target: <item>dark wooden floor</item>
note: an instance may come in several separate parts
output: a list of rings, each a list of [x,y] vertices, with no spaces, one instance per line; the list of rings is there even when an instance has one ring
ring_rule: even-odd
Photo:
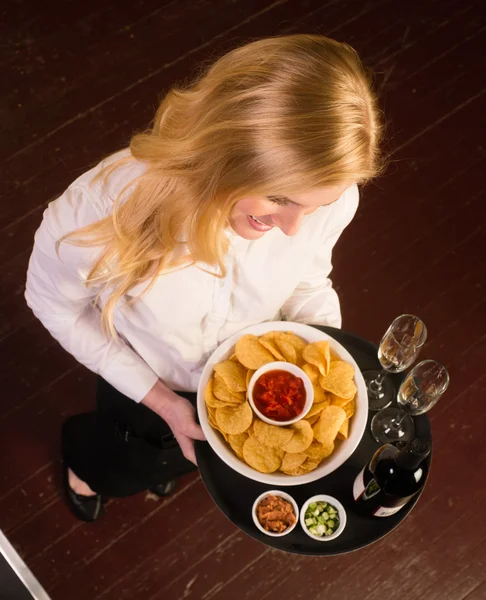
[[[0,350],[2,358],[0,420],[0,525],[55,600],[255,599],[264,600],[377,600],[383,597],[436,600],[480,600],[486,598],[485,367],[486,352],[485,137],[486,125],[484,63],[486,40],[483,0],[274,0],[135,0],[131,1],[15,0],[2,4],[0,177],[3,198],[0,204]],[[451,372],[451,388],[431,413],[435,442],[433,470],[425,494],[407,521],[385,540],[361,552],[331,559],[299,558],[269,550],[239,532],[219,513],[198,477],[188,477],[175,495],[165,502],[142,496],[108,503],[106,518],[91,526],[80,525],[66,509],[59,494],[59,427],[64,417],[92,406],[94,377],[63,352],[35,320],[23,302],[24,276],[34,233],[46,203],[57,196],[79,174],[108,153],[126,145],[132,132],[147,125],[161,95],[174,81],[190,76],[199,61],[212,57],[248,39],[289,31],[320,32],[353,44],[376,73],[388,125],[389,146],[393,160],[385,178],[365,190],[358,216],[340,241],[335,254],[334,280],[342,299],[344,327],[376,341],[394,316],[406,311],[421,315],[430,330],[423,356],[442,360]]]

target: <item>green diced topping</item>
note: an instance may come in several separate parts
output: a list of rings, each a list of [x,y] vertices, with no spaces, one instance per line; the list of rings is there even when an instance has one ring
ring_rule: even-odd
[[[319,537],[330,536],[335,532],[339,524],[339,515],[337,510],[332,506],[326,502],[319,501],[310,504],[305,513],[305,523],[310,533]]]

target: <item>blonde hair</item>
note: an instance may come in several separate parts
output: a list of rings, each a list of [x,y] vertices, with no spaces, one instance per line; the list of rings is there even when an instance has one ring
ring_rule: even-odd
[[[109,294],[101,312],[105,329],[115,334],[112,317],[117,302],[138,283],[148,282],[147,290],[164,270],[176,264],[175,254],[183,231],[191,263],[217,267],[223,276],[227,237],[224,233],[233,205],[247,195],[285,195],[327,185],[365,182],[376,176],[381,168],[379,145],[382,130],[380,115],[368,75],[354,50],[349,46],[318,35],[292,35],[259,40],[234,50],[219,59],[197,80],[184,88],[173,88],[164,98],[156,114],[152,129],[134,136],[130,145],[131,157],[117,162],[101,174],[107,178],[121,163],[133,160],[144,161],[147,170],[133,182],[128,182],[109,217],[66,236],[71,243],[105,248],[88,275],[87,285],[100,284]]]

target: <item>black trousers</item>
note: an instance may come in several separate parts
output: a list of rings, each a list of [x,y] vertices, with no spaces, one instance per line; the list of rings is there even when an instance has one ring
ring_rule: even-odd
[[[95,411],[70,417],[63,425],[62,436],[62,449],[64,464],[95,491],[103,496],[120,497],[129,496],[148,489],[155,485],[167,482],[195,470],[196,466],[184,457],[167,424],[155,413],[143,405],[137,403],[120,393],[103,379],[99,378],[97,388]],[[180,393],[194,404],[196,395]]]

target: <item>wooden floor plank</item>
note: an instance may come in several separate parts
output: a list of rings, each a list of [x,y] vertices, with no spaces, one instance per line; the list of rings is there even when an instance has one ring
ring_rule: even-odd
[[[199,525],[204,528],[204,536],[198,536],[194,539],[194,527],[191,528],[165,548],[162,545],[154,549],[150,556],[145,556],[143,560],[132,567],[129,572],[123,572],[122,576],[104,589],[99,598],[103,600],[127,600],[133,596],[132,582],[136,582],[136,592],[139,596],[148,597],[152,591],[159,589],[175,580],[183,574],[187,568],[213,552],[218,552],[221,545],[226,546],[228,538],[237,535],[237,530],[222,514],[217,508],[213,507],[210,511],[202,516]]]
[[[79,527],[68,537],[59,539],[48,551],[34,557],[31,562],[34,571],[40,575],[54,599],[68,597],[74,600],[82,600],[102,591],[104,586],[108,587],[126,574],[127,565],[136,565],[145,558],[147,546],[151,548],[154,561],[158,554],[165,559],[155,563],[162,571],[166,568],[168,578],[178,570],[183,571],[195,556],[218,544],[235,530],[231,523],[222,523],[220,514],[213,510],[214,505],[200,480],[191,475],[191,482],[176,495],[164,501],[140,498],[112,502],[104,520],[99,522],[90,535],[91,549],[90,554],[85,553],[87,532]],[[209,523],[207,533],[201,534],[198,543],[194,543],[194,555],[188,554],[187,558],[181,553],[195,522],[200,530],[205,522]],[[194,516],[194,522],[182,517],[190,512]],[[52,569],[52,557],[56,558],[56,574]],[[43,522],[47,525],[51,519],[46,517]],[[93,573],[90,577],[86,577],[87,572]],[[127,514],[133,515],[129,520]]]
[[[481,600],[485,597],[486,593],[486,581],[483,580],[482,583],[475,587],[464,595],[457,594],[455,597],[459,600]],[[483,547],[481,556],[484,556],[484,552],[486,551]],[[450,597],[453,598],[452,594]]]
[[[59,468],[59,462],[52,461],[45,464],[35,471],[31,475],[14,487],[9,489],[0,499],[0,510],[2,513],[2,530],[8,535],[11,531],[15,531],[18,527],[40,511],[44,510],[54,499],[59,500],[59,477],[55,470]],[[33,530],[29,526],[29,531]]]
[[[7,491],[20,484],[25,478],[25,474],[34,472],[59,456],[60,432],[61,422],[70,415],[94,408],[94,391],[95,375],[79,365],[73,373],[56,381],[53,385],[47,387],[30,402],[11,414],[3,421],[1,441],[3,451],[8,448],[16,448],[15,460],[3,463],[0,477],[2,491]],[[2,521],[3,515],[0,515],[0,527],[6,526]]]
[[[454,213],[461,223],[464,215],[471,214],[476,216],[476,223],[472,229],[480,223],[481,202],[472,198],[478,191],[477,183],[484,166],[484,160],[474,157],[470,162],[470,168],[465,167],[461,173],[453,175],[444,187],[444,180],[431,178],[432,183],[429,190],[425,189],[420,193],[414,193],[402,187],[397,188],[389,202],[393,204],[392,216],[387,216],[385,220],[380,219],[381,213],[368,206],[368,197],[366,193],[360,208],[361,214],[345,233],[336,250],[335,269],[333,276],[338,287],[344,285],[341,275],[355,271],[357,275],[353,279],[353,289],[357,290],[364,279],[359,276],[360,268],[366,267],[366,284],[363,289],[373,289],[371,275],[390,265],[390,256],[394,256],[394,252],[401,254],[405,247],[413,245],[415,240],[427,235],[431,228],[442,223],[445,228],[447,221]],[[438,247],[431,241],[426,253],[433,256],[439,252]],[[396,265],[400,268],[416,268],[414,258],[408,266]],[[440,171],[440,158],[434,165],[434,170]],[[391,232],[396,230],[399,235],[397,242]],[[464,226],[465,234],[473,232]],[[355,245],[356,251],[349,249],[351,245]],[[445,244],[444,240],[439,240],[439,244]],[[417,261],[421,257],[416,253]],[[370,220],[374,224],[370,228]],[[429,171],[433,176],[432,167]]]
[[[36,99],[43,113],[43,119],[33,123],[34,128],[22,127],[23,135],[29,136],[31,146],[61,126],[74,115],[83,113],[113,95],[113,90],[122,89],[161,66],[160,37],[164,38],[166,51],[163,61],[168,62],[193,49],[195,45],[216,34],[259,9],[258,2],[251,1],[247,3],[232,2],[231,10],[227,10],[228,0],[199,0],[195,2],[183,0],[169,12],[162,5],[152,0],[139,13],[150,13],[151,17],[135,20],[130,3],[126,3],[120,11],[115,5],[97,15],[97,19],[89,25],[81,26],[78,22],[82,18],[83,6],[78,5],[77,14],[69,13],[58,25],[59,38],[52,40],[52,25],[44,22],[46,30],[39,32],[41,44],[36,60],[52,61],[56,68],[51,67],[51,80],[46,82],[44,70],[38,69],[33,72],[25,64],[24,71],[28,69],[29,85],[43,87],[43,96]],[[19,109],[28,109],[33,100],[23,91],[26,97]],[[14,89],[21,84],[18,74],[16,80],[8,82]],[[29,137],[21,138],[24,148],[29,146]],[[205,21],[204,30],[200,30],[198,26],[203,17]],[[10,139],[6,135],[3,141],[7,149]],[[177,18],[177,11],[184,15],[183,20]],[[123,54],[123,69],[118,68]],[[78,47],[84,48],[82,53],[75,52]],[[18,137],[13,126],[12,136]],[[97,31],[97,37],[92,35],[93,30]],[[73,28],[74,34],[71,39],[70,32]]]

